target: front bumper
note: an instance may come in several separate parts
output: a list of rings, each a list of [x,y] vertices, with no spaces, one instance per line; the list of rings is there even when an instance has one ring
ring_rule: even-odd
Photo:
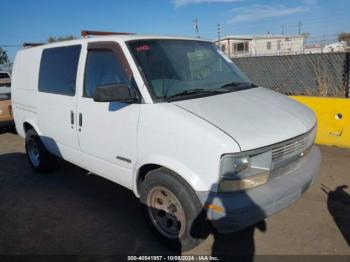
[[[207,217],[218,232],[225,233],[237,231],[243,228],[256,223],[288,206],[298,199],[311,185],[318,173],[321,157],[319,149],[314,145],[310,152],[293,167],[288,170],[283,174],[271,180],[264,185],[250,190],[228,193],[204,192],[196,192],[204,207],[213,204],[223,208],[223,212],[214,211],[211,209],[207,209]]]

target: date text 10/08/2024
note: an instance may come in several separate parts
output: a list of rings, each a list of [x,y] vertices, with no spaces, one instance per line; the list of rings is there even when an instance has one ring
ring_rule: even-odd
[[[219,258],[214,256],[198,255],[200,256],[129,256],[127,257],[128,261],[219,261]]]

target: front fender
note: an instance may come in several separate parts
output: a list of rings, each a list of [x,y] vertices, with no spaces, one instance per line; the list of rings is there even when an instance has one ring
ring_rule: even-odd
[[[139,196],[138,188],[137,184],[139,172],[140,168],[145,165],[149,164],[153,164],[161,166],[171,170],[176,173],[186,181],[194,190],[198,189],[205,188],[205,184],[198,174],[197,174],[192,170],[181,162],[173,158],[162,155],[152,154],[146,158],[139,161],[135,164],[133,175],[133,191],[138,198]]]

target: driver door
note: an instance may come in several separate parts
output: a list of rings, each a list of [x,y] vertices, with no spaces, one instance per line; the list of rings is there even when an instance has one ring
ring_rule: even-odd
[[[97,86],[113,84],[126,84],[131,86],[132,73],[129,65],[120,46],[115,42],[94,42],[87,45],[84,78],[78,104],[78,137],[81,150],[86,160],[88,170],[118,183],[128,188],[132,188],[132,169],[136,160],[137,150],[137,127],[140,108],[140,104],[131,104],[119,102],[95,102],[93,98],[94,91]]]

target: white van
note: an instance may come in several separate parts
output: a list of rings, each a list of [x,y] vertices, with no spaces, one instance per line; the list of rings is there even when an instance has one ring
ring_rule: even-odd
[[[209,220],[216,230],[222,233],[235,231],[258,222],[293,203],[312,183],[318,171],[320,160],[319,150],[313,145],[316,131],[316,118],[311,110],[286,96],[252,84],[227,57],[210,42],[192,38],[119,34],[100,36],[27,48],[18,52],[14,63],[12,92],[14,117],[18,134],[25,138],[28,161],[37,172],[46,173],[54,168],[60,157],[93,173],[115,182],[133,191],[140,199],[148,221],[158,236],[171,245],[181,245],[183,250],[191,249],[199,243],[201,227]]]

